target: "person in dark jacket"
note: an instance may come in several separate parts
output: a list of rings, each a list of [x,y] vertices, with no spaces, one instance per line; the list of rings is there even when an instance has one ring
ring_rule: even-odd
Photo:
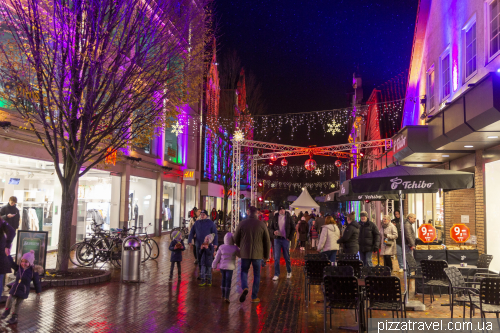
[[[252,303],[259,303],[260,299],[257,297],[260,284],[260,279],[261,263],[262,259],[268,260],[270,252],[270,241],[268,228],[263,221],[259,221],[256,214],[258,209],[254,206],[250,206],[250,213],[248,218],[240,222],[234,234],[234,244],[240,248],[241,268],[240,278],[243,291],[239,298],[240,302],[244,302],[248,293],[248,272],[252,264],[254,279],[252,289]]]
[[[274,250],[275,270],[273,280],[275,281],[279,279],[280,271],[280,260],[281,252],[283,252],[283,256],[285,260],[287,272],[287,279],[291,278],[292,274],[290,255],[290,243],[293,238],[294,232],[294,225],[290,213],[286,211],[284,206],[280,206],[279,211],[274,217],[270,224],[269,228],[274,237]]]
[[[10,256],[10,250],[12,242],[15,236],[15,229],[7,223],[0,219],[0,287],[3,288],[3,282],[6,274],[11,273],[11,265],[9,260]]]
[[[5,319],[10,313],[13,307],[12,315],[8,322],[10,324],[14,324],[18,322],[18,311],[24,300],[28,298],[30,291],[30,285],[32,280],[33,282],[38,296],[41,292],[40,274],[43,274],[43,267],[34,264],[35,259],[33,249],[29,252],[24,254],[21,259],[19,265],[15,264],[12,260],[11,267],[17,270],[15,282],[14,282],[9,293],[10,295],[8,299],[3,313],[0,318],[1,319]]]
[[[12,195],[9,199],[9,203],[4,206],[0,209],[0,217],[6,222],[15,230],[19,229],[20,215],[19,211],[16,206],[17,202],[17,197],[13,196]]]
[[[347,215],[347,225],[344,230],[341,238],[336,242],[343,245],[343,253],[348,254],[354,254],[358,253],[359,249],[359,236],[360,228],[359,224],[355,220],[355,213],[353,212]]]
[[[211,220],[215,223],[217,223],[218,218],[218,214],[216,208],[213,208],[210,215]]]
[[[400,217],[400,213],[399,209],[394,211],[394,216],[395,218],[391,221],[396,227],[398,233],[398,237],[396,240],[397,258],[399,266],[399,272],[403,272],[403,268],[402,249],[402,245],[401,228]]]
[[[200,249],[199,255],[201,266],[201,283],[198,285],[202,287],[206,285],[211,287],[212,283],[212,266],[214,258],[214,247],[213,243],[214,239],[214,234],[209,234],[204,238],[204,242],[201,244]]]
[[[298,224],[297,225],[297,231],[299,235],[299,238],[298,238],[300,250],[305,250],[306,243],[308,239],[308,224],[305,216],[302,216],[302,217]]]
[[[193,238],[195,238],[195,244],[197,252],[198,263],[201,274],[201,266],[199,252],[200,254],[200,248],[205,239],[206,236],[210,234],[214,234],[215,236],[213,243],[216,250],[218,243],[218,239],[217,228],[214,222],[208,218],[208,212],[204,209],[200,214],[200,219],[195,221],[193,226],[190,231],[188,239],[188,244],[193,245],[192,242]],[[201,281],[201,275],[197,278]]]
[[[181,269],[182,253],[185,249],[185,247],[182,240],[182,235],[179,231],[175,231],[176,233],[173,240],[172,241],[169,246],[169,250],[171,251],[171,257],[170,259],[171,263],[170,270],[170,274],[169,278],[173,280],[173,273],[175,264],[177,264],[178,276],[178,278],[181,278]]]
[[[373,267],[372,256],[372,252],[378,252],[380,245],[380,233],[376,225],[368,219],[368,214],[365,210],[360,213],[361,220],[359,223],[360,227],[359,240],[359,250],[360,258],[363,262],[364,266]]]

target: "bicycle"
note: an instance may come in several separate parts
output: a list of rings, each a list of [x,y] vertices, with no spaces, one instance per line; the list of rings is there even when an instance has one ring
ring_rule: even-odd
[[[182,238],[183,241],[189,237],[189,230],[187,226],[185,225],[191,220],[189,219],[184,219],[186,220],[182,223],[182,227],[179,227],[173,228],[170,234],[170,240],[172,241],[174,237],[173,235],[178,231],[179,232],[181,232]]]
[[[153,260],[157,259],[160,253],[159,247],[156,241],[152,238],[151,238],[147,232],[147,228],[148,228],[153,225],[150,222],[149,224],[145,229],[145,233],[138,233],[138,236],[142,236],[141,241],[145,243],[146,244],[145,249],[146,252],[147,250],[148,259],[153,259]],[[133,234],[135,235],[135,230]]]

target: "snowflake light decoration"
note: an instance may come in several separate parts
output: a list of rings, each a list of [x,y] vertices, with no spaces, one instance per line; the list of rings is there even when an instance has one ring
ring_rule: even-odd
[[[276,186],[275,182],[274,184],[273,182],[271,185],[272,188],[275,188]]]
[[[183,129],[184,125],[179,124],[179,121],[176,121],[176,123],[172,125],[172,128],[171,133],[174,133],[177,137],[181,134],[183,134]]]
[[[331,188],[335,188],[335,184],[332,183],[330,186]]]
[[[244,135],[242,131],[241,131],[238,127],[234,133],[234,140],[238,142],[240,142],[244,140]]]
[[[333,135],[334,135],[341,132],[340,128],[341,124],[337,123],[334,118],[333,120],[332,118],[332,122],[328,124],[329,130],[328,128],[327,132],[332,134]]]
[[[321,175],[322,171],[322,170],[318,168],[318,169],[315,170],[316,175]]]

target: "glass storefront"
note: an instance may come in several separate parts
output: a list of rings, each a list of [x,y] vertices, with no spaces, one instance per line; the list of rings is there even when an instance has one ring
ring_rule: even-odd
[[[83,240],[86,234],[92,233],[91,225],[94,220],[102,229],[106,230],[119,227],[120,189],[121,176],[111,176],[109,172],[92,170],[80,178],[78,188],[78,201],[77,224],[76,237],[77,241]]]
[[[185,219],[189,219],[189,214],[191,211],[196,205],[196,186],[186,185],[185,202]]]
[[[59,180],[55,173],[54,163],[19,157],[4,154],[0,154],[0,205],[3,206],[7,204],[10,196],[16,196],[18,201],[17,206],[20,212],[20,220],[19,229],[25,230],[44,231],[48,232],[48,250],[57,249],[59,236],[60,214],[60,210],[62,191]],[[12,250],[15,251],[15,245],[18,239],[14,239]]]
[[[443,191],[440,190],[436,193],[413,193],[407,194],[408,202],[408,212],[404,212],[405,216],[409,213],[415,213],[417,222],[413,226],[416,233],[421,224],[426,223],[430,223],[436,228],[438,241],[443,241],[444,235],[444,218]]]
[[[162,231],[167,231],[180,226],[180,210],[181,206],[180,202],[181,194],[181,185],[179,184],[168,182],[163,182],[163,188],[162,211]]]
[[[146,227],[148,233],[152,233],[156,230],[155,223],[156,186],[156,180],[132,176],[130,178],[130,186],[128,202],[129,208],[129,226],[136,226],[140,232],[144,232]],[[151,228],[149,225],[151,222]]]
[[[494,161],[496,162],[485,163],[485,173],[484,177],[485,191],[486,217],[486,228],[485,232],[486,242],[486,253],[493,254],[493,259],[490,265],[490,270],[500,271],[500,257],[496,254],[500,253],[500,243],[498,240],[500,233],[500,223],[498,223],[498,218],[500,215],[500,206],[498,203],[500,184],[500,161]]]

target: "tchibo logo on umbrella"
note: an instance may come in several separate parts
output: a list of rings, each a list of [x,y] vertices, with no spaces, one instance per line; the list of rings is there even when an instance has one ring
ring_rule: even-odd
[[[396,178],[390,179],[391,185],[391,189],[395,190],[397,189],[399,185],[403,185],[403,189],[418,189],[429,188],[429,190],[434,183],[426,183],[425,180],[418,181],[407,181],[403,182],[403,180],[397,177]]]

